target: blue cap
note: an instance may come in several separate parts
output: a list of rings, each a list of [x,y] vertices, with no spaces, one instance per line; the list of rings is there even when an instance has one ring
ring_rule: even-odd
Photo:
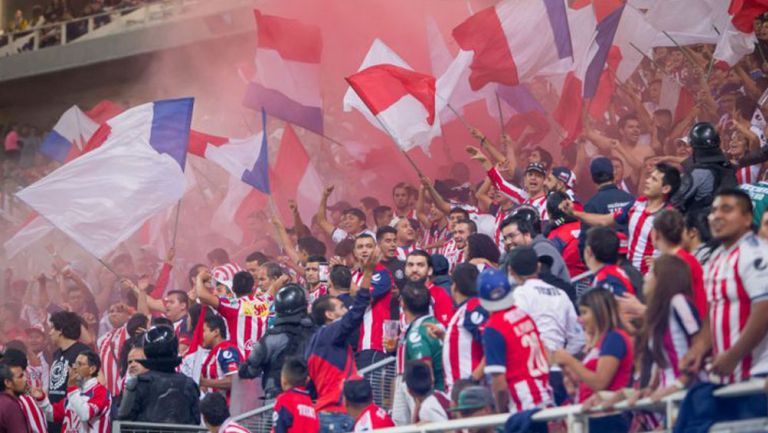
[[[512,287],[505,271],[492,268],[487,268],[478,275],[477,282],[477,287],[481,304],[487,311],[491,312],[504,310],[510,308],[514,303],[514,299],[512,295]]]

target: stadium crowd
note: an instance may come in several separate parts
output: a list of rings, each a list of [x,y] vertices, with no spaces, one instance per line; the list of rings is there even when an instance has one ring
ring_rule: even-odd
[[[274,402],[274,432],[346,432],[509,412],[521,425],[538,408],[579,403],[589,407],[649,396],[655,400],[684,389],[701,404],[717,386],[748,381],[768,375],[768,185],[763,164],[768,158],[764,109],[768,64],[763,55],[768,26],[759,23],[757,50],[732,69],[709,68],[712,45],[656,50],[629,81],[618,86],[605,116],[584,116],[583,134],[555,157],[529,133],[515,139],[505,135],[496,145],[479,130],[471,131],[478,144],[465,148],[471,163],[483,167],[484,179],[447,178],[394,185],[386,197],[344,197],[329,207],[335,187],[325,186],[317,213],[307,226],[294,203],[290,226],[273,213],[259,232],[272,239],[237,263],[234,255],[215,245],[188,272],[185,286],[168,284],[176,253],[171,248],[163,261],[149,255],[120,254],[99,270],[82,269],[52,248],[54,271],[40,270],[34,278],[5,269],[0,317],[3,356],[0,366],[0,432],[107,432],[113,420],[200,424],[220,433],[248,431],[229,416],[235,380],[260,380],[260,398]],[[767,399],[762,395],[719,400],[717,410],[701,414],[682,410],[678,425],[766,416]],[[397,374],[390,408],[374,405],[371,386],[357,371],[394,356]],[[664,422],[659,415],[640,412],[612,414],[590,419],[591,431],[652,431]],[[689,112],[677,113],[659,107],[663,81],[674,79],[696,100]],[[451,173],[469,172],[460,162]]]

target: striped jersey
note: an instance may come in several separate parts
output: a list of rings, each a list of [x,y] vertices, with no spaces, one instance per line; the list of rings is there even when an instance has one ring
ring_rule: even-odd
[[[252,433],[248,429],[239,424],[229,417],[220,427],[219,425],[218,433]]]
[[[328,294],[328,285],[321,283],[316,286],[314,290],[308,292],[308,301],[309,307],[311,310],[312,303],[320,297]]]
[[[220,343],[211,349],[208,353],[202,364],[202,377],[209,379],[218,380],[237,373],[240,362],[244,359],[241,353],[232,341],[226,340]],[[229,402],[230,390],[225,391]]]
[[[701,330],[701,324],[697,309],[691,300],[684,295],[678,293],[671,299],[669,313],[669,323],[661,343],[666,360],[666,367],[653,366],[658,369],[661,388],[672,385],[680,377],[679,360],[689,351],[693,336]]]
[[[710,323],[713,342],[713,352],[715,356],[731,349],[740,337],[750,315],[753,303],[768,301],[768,244],[750,232],[729,248],[721,246],[713,252],[705,270],[704,283],[709,305]],[[746,355],[737,365],[733,373],[727,377],[711,378],[713,382],[724,384],[745,381],[752,375],[764,374],[768,373],[768,336],[763,336],[761,341],[750,354]]]
[[[267,330],[268,325],[269,307],[269,303],[259,296],[254,294],[251,294],[246,296],[234,299],[225,297],[219,297],[219,305],[217,310],[224,318],[228,327],[229,338],[246,358],[257,341],[263,337]]]
[[[763,164],[755,164],[750,166],[738,167],[736,170],[736,178],[739,185],[755,183],[759,180],[759,175]]]
[[[24,393],[23,395],[19,396],[19,403],[24,411],[26,420],[32,433],[47,433],[47,424],[44,412],[36,403],[33,397]]]
[[[392,295],[392,288],[394,281],[386,267],[382,263],[377,263],[371,279],[371,304],[367,307],[360,327],[360,331],[357,349],[358,352],[369,349],[381,352],[385,352],[383,343],[384,333],[384,321],[392,319],[391,299]],[[355,270],[352,274],[352,283],[359,287],[362,282],[364,273],[359,270]]]
[[[504,179],[498,171],[496,167],[492,167],[487,173],[494,186],[501,192],[507,196],[515,205],[526,205],[534,207],[538,212],[540,220],[544,222],[547,218],[546,205],[547,195],[543,193],[536,197],[530,197],[527,191]]]
[[[464,261],[464,250],[457,247],[454,239],[451,239],[444,245],[439,253],[446,257],[449,264],[449,273],[452,273],[456,265]]]
[[[658,251],[654,248],[651,237],[655,215],[660,211],[669,206],[663,206],[654,213],[649,212],[647,208],[648,203],[647,198],[641,196],[633,203],[621,209],[614,211],[613,216],[617,224],[628,226],[628,259],[632,265],[644,274],[648,271],[648,266],[646,262],[646,257],[653,257],[658,255]]]
[[[102,362],[101,371],[103,373],[106,387],[109,391],[111,396],[115,396],[121,393],[122,389],[122,383],[119,365],[120,352],[124,344],[127,337],[127,331],[126,326],[122,326],[112,330],[100,338],[98,342],[99,355]]]
[[[417,249],[417,247],[416,243],[413,243],[413,244],[403,247],[398,246],[397,249],[396,256],[399,260],[404,261],[405,261],[408,255],[412,252]]]
[[[464,378],[469,378],[474,370],[478,367],[483,357],[482,332],[490,314],[480,305],[479,298],[474,297],[467,300],[459,306],[447,325],[443,345],[442,354],[446,385],[446,390],[449,391],[455,381]]]
[[[110,433],[110,412],[111,400],[108,389],[100,384],[96,378],[90,378],[82,388],[70,387],[65,398],[52,405],[46,398],[41,406],[46,415],[55,422],[62,424],[61,433]]]

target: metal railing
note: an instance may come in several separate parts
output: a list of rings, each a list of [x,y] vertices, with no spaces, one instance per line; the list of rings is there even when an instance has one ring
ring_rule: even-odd
[[[60,46],[82,39],[86,39],[95,35],[95,31],[111,24],[122,24],[122,28],[113,28],[118,32],[137,25],[145,26],[153,22],[166,20],[171,16],[186,12],[190,4],[201,4],[200,0],[158,0],[146,4],[111,10],[69,20],[43,25],[39,27],[8,33],[0,37],[0,56],[6,56],[26,51],[31,51],[49,47]]]
[[[395,357],[389,357],[360,370],[359,373],[371,382],[374,402],[378,405],[387,409],[391,409],[395,374]],[[242,414],[238,416],[234,417],[235,421],[247,428],[253,433],[269,433],[272,426],[272,416],[274,404],[270,402],[266,405],[262,407]]]
[[[162,424],[137,422],[117,421],[112,423],[112,433],[196,433],[208,432],[207,428],[203,426],[197,426],[170,424]]]
[[[666,414],[667,428],[674,424],[680,404],[686,395],[683,391],[669,396],[657,403],[648,398],[639,400],[632,407],[625,401],[618,403],[612,407],[610,412],[605,411],[603,407],[595,407],[587,411],[582,405],[574,405],[543,409],[532,416],[533,422],[565,421],[568,433],[589,433],[589,418],[610,413],[641,411],[661,412]],[[435,423],[403,426],[378,430],[382,433],[435,433],[489,427],[503,426],[509,418],[509,413],[454,420]],[[768,424],[768,418],[725,422],[714,425],[710,431],[717,433],[763,431]],[[765,380],[753,380],[748,382],[728,386],[715,391],[714,395],[721,398],[746,396],[764,393]]]

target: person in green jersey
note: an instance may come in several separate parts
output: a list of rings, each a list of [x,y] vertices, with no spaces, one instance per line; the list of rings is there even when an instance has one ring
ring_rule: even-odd
[[[739,187],[748,193],[753,203],[753,222],[755,226],[759,228],[761,223],[761,220],[766,209],[768,209],[768,183],[765,179],[761,181],[751,184],[743,184]]]
[[[435,317],[430,314],[431,295],[423,281],[409,282],[405,284],[401,294],[401,307],[404,314],[406,328],[400,339],[397,351],[397,368],[398,378],[396,382],[395,399],[393,406],[393,419],[396,425],[410,424],[415,404],[412,398],[408,395],[403,377],[405,364],[409,361],[418,360],[426,362],[431,368],[434,380],[434,389],[443,391],[445,382],[442,361],[442,340],[431,336],[428,331],[430,326],[441,326]]]

